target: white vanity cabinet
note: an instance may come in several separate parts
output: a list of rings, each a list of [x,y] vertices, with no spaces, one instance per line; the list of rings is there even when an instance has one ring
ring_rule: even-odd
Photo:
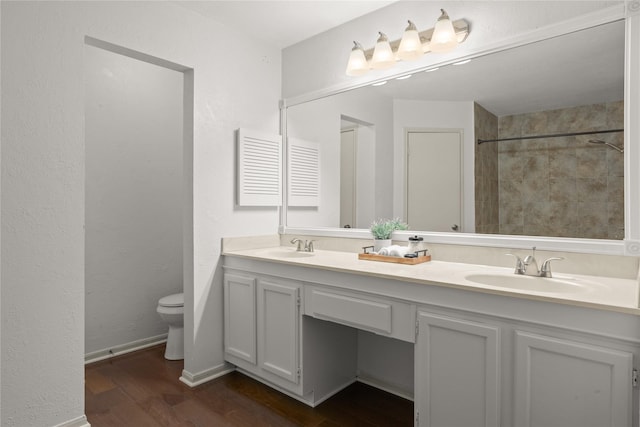
[[[515,425],[519,427],[557,426],[576,427],[632,426],[632,399],[633,353],[595,344],[564,339],[521,331],[515,331],[515,359],[514,380]]]
[[[415,394],[414,401],[417,426],[459,426],[496,427],[500,425],[500,328],[497,326],[419,311],[417,315],[418,332],[415,349]]]
[[[566,330],[536,323],[524,323],[509,319],[437,310],[419,309],[417,313],[418,331],[415,348],[415,426],[472,426],[494,427],[508,425],[519,427],[608,427],[637,425],[633,418],[633,398],[634,357],[638,352],[637,346],[589,334],[574,334]]]
[[[380,298],[369,293],[344,291],[333,288],[308,285],[305,289],[305,303],[304,314],[320,319],[345,325],[377,334],[383,336],[409,342],[415,342],[415,305],[407,302],[389,298]]]
[[[299,362],[300,344],[300,286],[291,282],[263,280],[255,277],[235,274],[225,274],[224,281],[224,347],[227,360],[253,373],[296,392],[300,383],[300,366]]]
[[[436,282],[427,283],[413,279],[391,278],[382,273],[342,271],[322,265],[322,254],[316,254],[320,267],[230,256],[225,261],[224,299],[225,319],[225,359],[254,377],[314,406],[357,379],[404,396],[414,396],[415,426],[534,427],[639,427],[639,395],[635,377],[640,355],[640,323],[637,310],[597,308],[535,296],[480,292]],[[427,266],[444,276],[458,265],[434,264]],[[407,343],[413,346],[413,364],[407,362],[407,353]]]
[[[235,360],[236,364],[244,362],[254,365],[257,363],[256,304],[256,278],[232,274],[225,274],[224,279],[224,350],[227,357]]]
[[[233,270],[224,274],[224,344],[225,360],[235,365],[243,372],[308,404],[314,406],[354,381],[356,377],[357,331],[351,328],[345,328],[335,323],[321,321],[302,315],[303,285],[299,281]]]
[[[300,375],[299,352],[300,298],[300,286],[282,283],[258,280],[257,293],[257,316],[258,366],[264,371],[284,379],[294,384],[298,384]]]

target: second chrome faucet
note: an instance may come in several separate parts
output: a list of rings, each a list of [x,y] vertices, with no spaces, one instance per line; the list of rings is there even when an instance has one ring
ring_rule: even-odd
[[[294,244],[298,244],[297,245],[296,251],[301,252],[314,252],[314,248],[313,243],[316,240],[304,240],[304,241],[301,239],[295,238],[290,241],[290,243]]]
[[[519,256],[509,253],[505,255],[514,256],[516,260],[515,274],[550,278],[552,277],[551,268],[551,262],[557,260],[563,260],[563,257],[552,257],[545,260],[539,269],[535,255],[536,247],[533,247],[531,254],[522,259]],[[531,270],[530,266],[533,266],[533,271]]]

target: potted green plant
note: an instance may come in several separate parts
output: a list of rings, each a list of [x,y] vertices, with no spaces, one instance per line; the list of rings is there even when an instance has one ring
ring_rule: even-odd
[[[408,230],[408,224],[404,223],[398,217],[393,219],[378,219],[373,222],[370,227],[371,234],[373,235],[374,241],[374,251],[378,252],[381,248],[386,247],[391,245],[391,239],[392,233],[396,230]]]

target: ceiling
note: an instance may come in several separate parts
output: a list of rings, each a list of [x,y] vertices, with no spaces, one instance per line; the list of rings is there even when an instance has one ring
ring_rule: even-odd
[[[201,1],[175,0],[174,3],[189,9],[220,23],[230,26],[242,28],[256,38],[260,38],[281,49],[287,47],[390,4],[395,1],[366,1],[362,0],[350,1],[314,0],[316,1],[298,0],[275,1],[269,0]]]

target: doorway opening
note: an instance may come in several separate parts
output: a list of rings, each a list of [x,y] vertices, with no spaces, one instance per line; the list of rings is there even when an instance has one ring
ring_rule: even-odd
[[[93,362],[157,344],[165,339],[168,328],[162,321],[156,311],[158,299],[169,294],[185,292],[185,314],[192,306],[188,296],[193,294],[193,158],[193,69],[90,37],[85,37],[85,346],[85,362]]]
[[[340,220],[339,227],[344,228],[368,228],[374,219],[375,205],[375,126],[364,121],[343,115],[341,115],[340,144]]]

